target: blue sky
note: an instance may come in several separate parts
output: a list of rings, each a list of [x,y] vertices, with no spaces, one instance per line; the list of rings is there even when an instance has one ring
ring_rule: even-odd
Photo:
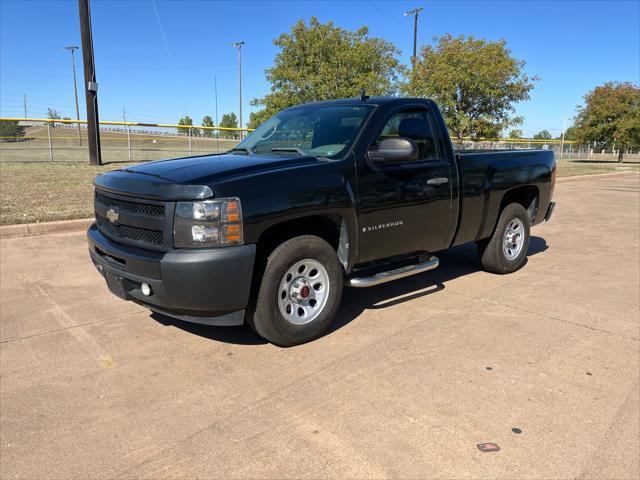
[[[226,2],[155,0],[171,57],[165,47],[152,0],[92,0],[92,17],[101,120],[122,120],[122,107],[127,109],[127,120],[174,123],[187,112],[198,124],[204,115],[214,113],[214,77],[218,77],[218,114],[237,110],[236,52],[231,43],[244,39],[243,60],[245,121],[248,117],[249,99],[262,96],[270,90],[263,71],[270,66],[277,51],[271,41],[297,21],[315,15],[322,21],[329,21],[350,30],[367,24],[371,34],[393,42],[402,52],[402,60],[408,64],[412,46],[412,21],[401,13],[417,6],[425,7],[419,26],[419,45],[432,42],[432,37],[446,33],[470,35],[495,40],[504,38],[515,57],[527,61],[526,72],[540,77],[529,101],[518,105],[517,113],[525,118],[524,133],[529,136],[544,128],[558,134],[564,117],[572,117],[585,92],[608,80],[640,82],[640,1],[352,1]],[[75,117],[69,53],[60,51],[61,46],[80,43],[77,0],[0,0],[0,116],[22,116],[22,95],[27,94],[29,117],[44,116],[49,105],[65,116]],[[81,91],[81,115],[84,119],[84,97]],[[82,81],[81,66],[77,77]]]

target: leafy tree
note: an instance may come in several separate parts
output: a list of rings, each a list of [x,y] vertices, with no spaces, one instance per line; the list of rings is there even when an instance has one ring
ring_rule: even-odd
[[[0,142],[14,142],[19,140],[17,139],[24,137],[26,128],[25,126],[19,125],[19,121],[2,121],[0,124]]]
[[[61,118],[57,111],[56,110],[52,108],[48,108],[47,118],[52,120],[59,119]],[[57,126],[56,125],[55,122],[51,123],[52,128],[53,127]]]
[[[228,114],[223,114],[222,118],[220,122],[219,126],[225,128],[238,128],[238,120],[236,114],[232,112]],[[235,131],[227,131],[224,130],[220,131],[220,138],[228,138],[235,139],[239,138],[239,133]]]
[[[552,135],[549,131],[545,129],[533,135],[533,139],[538,140],[548,140],[552,139]]]
[[[523,131],[520,129],[511,129],[508,135],[509,138],[516,139],[523,138]]]
[[[576,138],[582,143],[601,142],[610,148],[619,148],[618,161],[622,163],[625,149],[640,148],[640,87],[628,82],[608,82],[585,95],[585,105],[578,108],[577,116],[574,124]]]
[[[448,34],[438,38],[435,46],[422,46],[415,69],[411,73],[409,81],[403,89],[406,94],[433,98],[439,105],[454,136],[460,141],[467,136],[475,138],[496,136],[508,128],[522,123],[522,118],[513,116],[515,103],[529,99],[529,93],[538,77],[530,77],[524,73],[525,62],[513,58],[504,40],[491,42],[471,36],[467,37],[463,36],[455,37]]]
[[[178,120],[178,125],[182,125],[189,126],[193,125],[193,122],[191,118],[187,115],[184,117],[180,118],[179,122]],[[190,129],[187,127],[177,127],[178,133],[188,135]]]
[[[252,105],[265,107],[263,109],[250,115],[249,127],[254,128],[278,111],[296,104],[321,100],[356,96],[364,88],[368,95],[392,94],[396,89],[396,84],[401,68],[397,57],[400,52],[390,43],[382,39],[368,36],[368,27],[362,27],[355,31],[349,31],[335,26],[332,22],[320,23],[316,17],[311,17],[308,25],[302,20],[298,21],[288,33],[283,33],[273,41],[280,50],[275,58],[273,67],[266,70],[266,78],[271,84],[271,93],[260,99],[253,99]]]
[[[579,140],[578,135],[578,131],[577,127],[573,126],[571,126],[565,130],[565,141],[575,141]],[[563,138],[561,136],[561,134],[559,138]]]
[[[209,127],[213,127],[214,123],[212,117],[208,115],[207,115],[203,117],[202,122],[202,126]],[[214,136],[215,132],[214,130],[202,129],[202,133],[204,137],[210,138]]]

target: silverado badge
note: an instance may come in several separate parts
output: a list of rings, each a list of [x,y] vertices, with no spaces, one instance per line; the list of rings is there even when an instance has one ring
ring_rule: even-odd
[[[109,208],[109,209],[106,214],[107,219],[112,223],[114,224],[118,222],[119,216],[119,212],[117,211],[113,208]]]

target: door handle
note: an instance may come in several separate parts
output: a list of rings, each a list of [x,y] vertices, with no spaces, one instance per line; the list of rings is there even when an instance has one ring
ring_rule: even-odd
[[[428,185],[432,185],[437,186],[448,183],[448,178],[444,177],[437,177],[435,178],[429,179],[427,182]]]

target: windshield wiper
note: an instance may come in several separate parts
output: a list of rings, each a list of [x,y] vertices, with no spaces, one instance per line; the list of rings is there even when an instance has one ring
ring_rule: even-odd
[[[230,152],[238,151],[236,152],[246,152],[247,155],[253,155],[254,153],[252,149],[247,147],[235,147],[230,150]]]
[[[281,152],[286,153],[292,152],[296,153],[300,156],[305,156],[307,155],[303,150],[298,147],[293,146],[289,146],[287,147],[277,147],[271,148],[271,152],[277,153]]]

